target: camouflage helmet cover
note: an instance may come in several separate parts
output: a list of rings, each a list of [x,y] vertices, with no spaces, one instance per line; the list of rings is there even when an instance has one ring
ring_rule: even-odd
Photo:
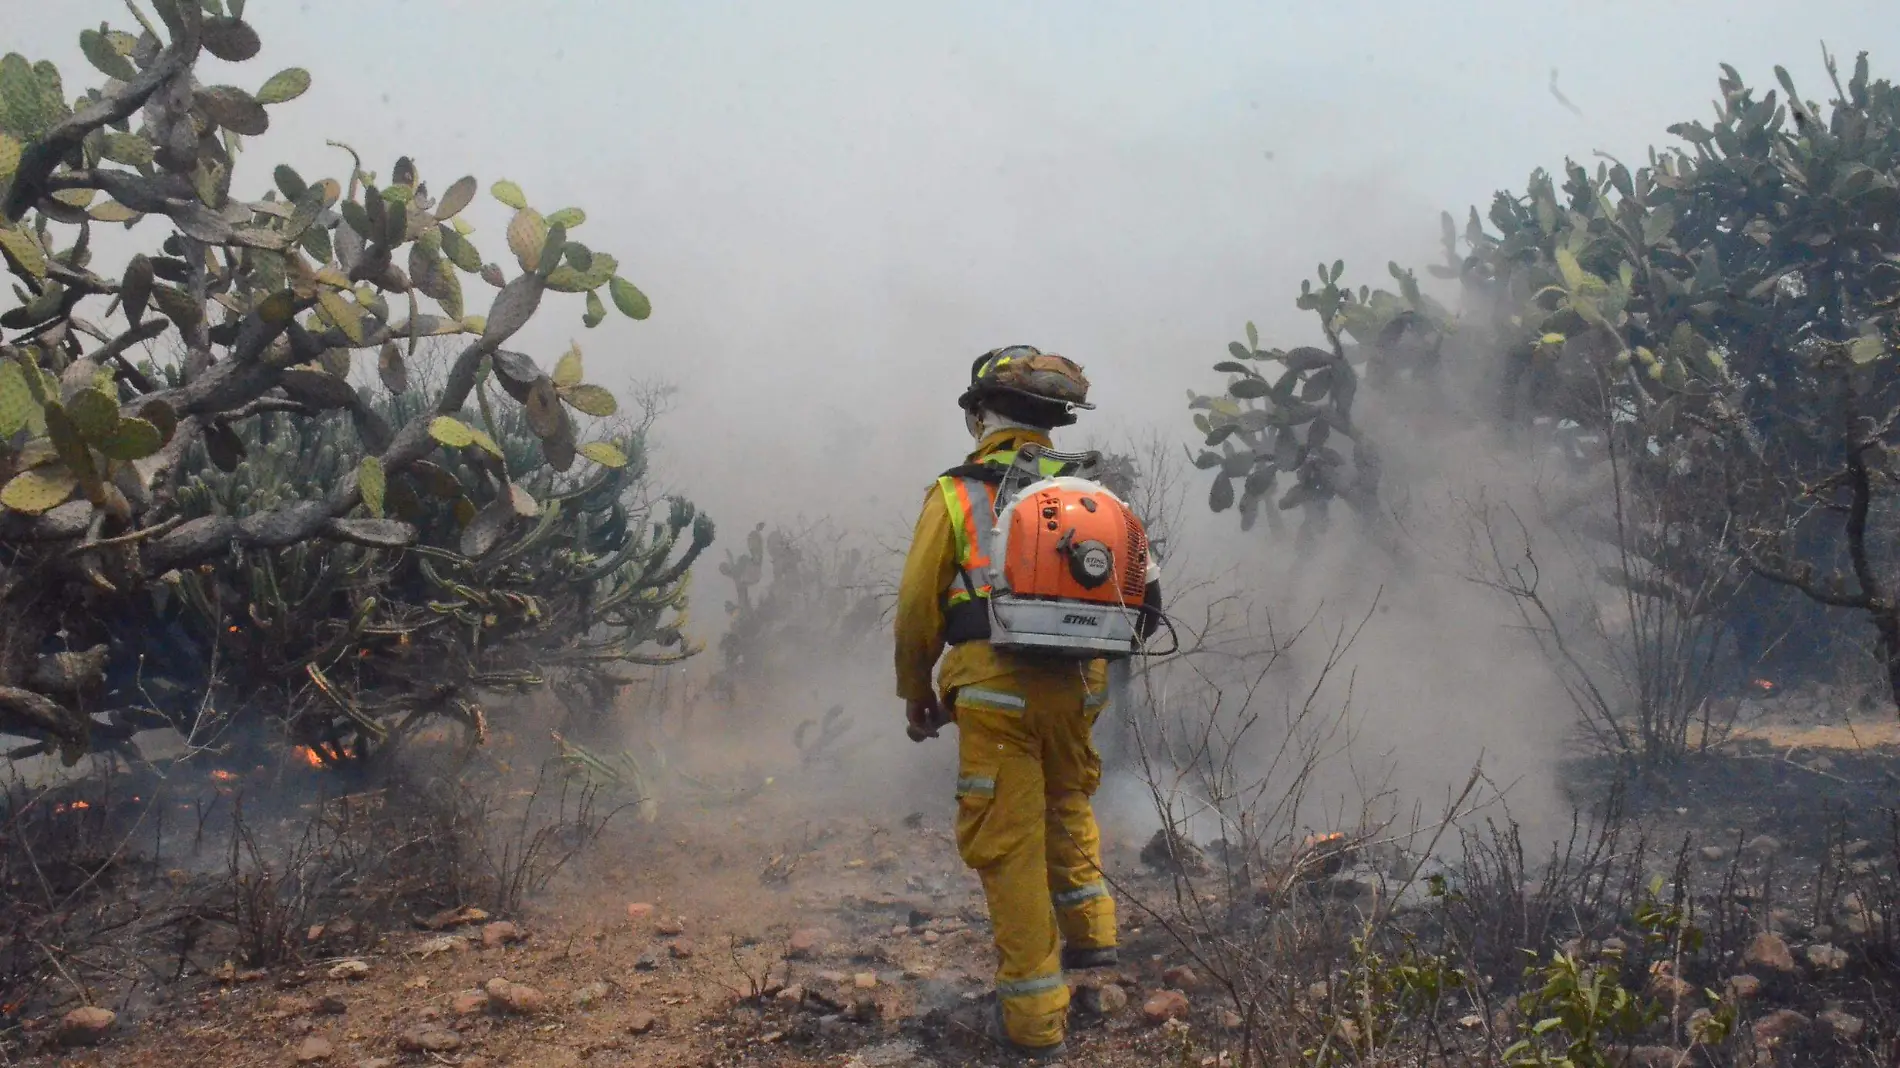
[[[1058,406],[1062,410],[1095,408],[1086,400],[1089,383],[1081,367],[1069,359],[1054,353],[1045,353],[1031,346],[1019,345],[994,349],[978,358],[972,365],[970,384],[959,399],[959,406],[973,412],[985,398],[999,394],[1014,394],[1030,400]]]

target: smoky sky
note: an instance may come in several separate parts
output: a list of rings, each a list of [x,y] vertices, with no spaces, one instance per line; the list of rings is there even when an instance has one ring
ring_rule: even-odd
[[[236,68],[207,59],[199,77],[254,88],[279,67],[306,66],[316,83],[249,146],[239,190],[263,191],[271,164],[288,161],[307,177],[347,177],[346,141],[381,175],[404,153],[440,188],[464,173],[516,180],[543,211],[578,204],[590,218],[573,236],[613,255],[655,303],[652,320],[583,330],[579,298],[554,296],[521,345],[549,365],[571,338],[584,346],[592,378],[615,388],[641,378],[679,387],[661,433],[664,476],[716,515],[729,537],[761,520],[828,515],[848,524],[907,525],[926,482],[968,446],[954,402],[973,356],[997,344],[1032,343],[1082,361],[1095,381],[1099,430],[1160,424],[1188,435],[1184,392],[1215,384],[1210,366],[1252,318],[1271,342],[1307,343],[1315,331],[1291,298],[1317,263],[1345,257],[1351,282],[1386,280],[1387,259],[1420,265],[1436,257],[1437,217],[1521,185],[1528,170],[1604,150],[1636,163],[1672,121],[1707,117],[1721,60],[1766,89],[1782,62],[1809,98],[1826,99],[1823,40],[1848,64],[1864,48],[1881,74],[1900,57],[1900,17],[1890,0],[1815,0],[1801,5],[1675,0],[1268,3],[505,3],[465,0],[251,0],[245,12],[265,40],[263,55]],[[58,62],[70,87],[97,83],[75,45],[82,26],[131,23],[117,0],[0,0],[10,49]],[[501,208],[484,197],[472,217],[484,256],[506,262]],[[489,292],[470,280],[471,311],[481,311]]]

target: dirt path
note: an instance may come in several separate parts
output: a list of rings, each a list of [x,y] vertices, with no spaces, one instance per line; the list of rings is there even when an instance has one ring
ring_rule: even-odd
[[[996,1057],[958,1021],[987,989],[993,953],[978,885],[957,861],[945,811],[898,815],[887,822],[778,800],[675,812],[661,824],[618,828],[555,892],[499,927],[493,917],[448,929],[392,932],[360,956],[332,958],[318,938],[300,966],[255,974],[186,980],[165,1004],[102,1044],[59,1063],[156,1066],[320,1064],[326,1066],[465,1065],[633,1065],[912,1066],[987,1064]],[[1150,933],[1131,923],[1126,935],[1141,966],[1083,981],[1123,984],[1132,1003],[1108,1018],[1078,1010],[1069,1064],[1150,1065],[1179,1042],[1178,1031],[1142,1025],[1139,1005],[1167,960]],[[1124,843],[1114,849],[1111,866],[1134,873],[1139,863]],[[482,996],[497,978],[533,989],[502,986]]]

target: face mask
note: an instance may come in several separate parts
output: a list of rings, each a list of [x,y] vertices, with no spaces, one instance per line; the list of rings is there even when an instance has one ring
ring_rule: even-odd
[[[973,440],[980,440],[983,436],[983,424],[976,412],[966,412],[966,428]]]

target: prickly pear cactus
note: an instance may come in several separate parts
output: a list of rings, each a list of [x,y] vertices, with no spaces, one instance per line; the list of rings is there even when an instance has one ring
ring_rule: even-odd
[[[125,664],[220,660],[226,717],[269,716],[332,760],[372,757],[438,715],[462,720],[477,740],[488,730],[480,695],[549,685],[598,711],[633,666],[690,653],[679,629],[690,565],[711,538],[711,525],[683,500],[645,511],[638,429],[619,419],[614,394],[585,378],[578,344],[544,363],[507,345],[546,303],[565,302],[587,330],[603,326],[610,304],[629,320],[645,320],[652,306],[610,253],[586,245],[582,209],[539,210],[516,183],[459,177],[433,188],[415,160],[402,156],[380,174],[343,146],[335,175],[305,175],[281,165],[254,196],[234,184],[235,159],[310,87],[310,73],[293,67],[262,78],[242,74],[265,47],[237,5],[133,1],[130,26],[84,29],[79,44],[98,86],[70,89],[52,64],[0,56],[0,254],[17,285],[0,318],[0,617],[0,728],[76,753],[179,714],[124,676]],[[45,693],[33,688],[35,664],[77,643],[109,649],[98,675]],[[114,268],[94,256],[97,229],[137,225],[161,240]],[[412,365],[427,346],[448,350],[435,374]],[[375,387],[352,382],[364,352],[374,354]],[[190,687],[212,685],[207,671],[178,669]],[[207,55],[224,65],[211,85],[199,61]]]

